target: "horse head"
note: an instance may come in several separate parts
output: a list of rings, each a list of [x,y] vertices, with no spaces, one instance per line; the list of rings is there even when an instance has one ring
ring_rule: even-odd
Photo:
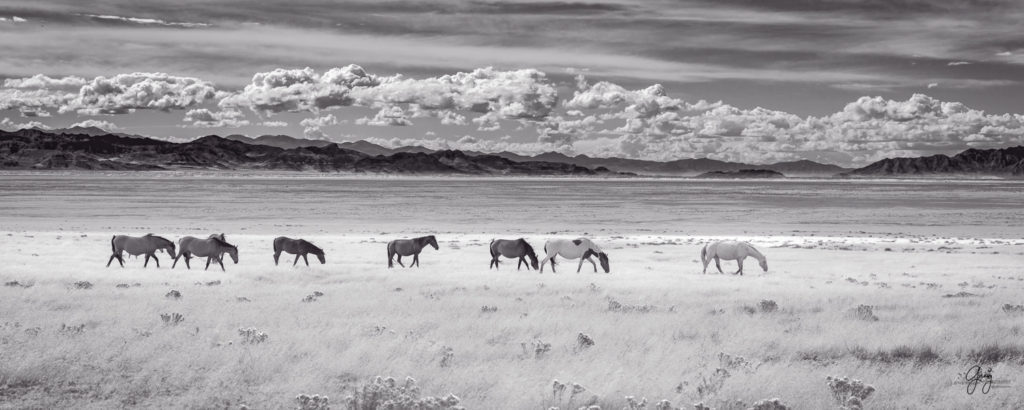
[[[610,273],[610,269],[608,256],[605,252],[600,252],[597,254],[599,259],[600,264],[606,273]]]
[[[434,235],[431,235],[427,237],[427,244],[433,246],[435,250],[439,250],[439,248],[438,244]]]
[[[526,255],[530,260],[530,264],[534,270],[539,270],[539,263],[537,255],[531,245],[523,239],[520,239],[526,251]]]
[[[232,259],[235,264],[237,264],[239,260],[238,255],[238,250],[236,246],[232,245],[229,244],[226,252],[227,252]]]
[[[312,251],[310,252],[312,253],[317,257],[321,264],[325,264],[325,255],[324,251],[320,248],[314,246]]]
[[[762,258],[759,262],[760,267],[762,268],[764,272],[767,272],[768,270],[768,266],[766,258]]]

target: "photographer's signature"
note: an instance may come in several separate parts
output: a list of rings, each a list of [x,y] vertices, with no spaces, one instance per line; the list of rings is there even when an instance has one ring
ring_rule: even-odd
[[[1002,379],[994,379],[991,367],[983,368],[979,364],[969,368],[965,373],[959,374],[957,382],[966,384],[966,391],[969,395],[975,393],[979,387],[982,394],[988,394],[993,387],[1009,387],[1008,380]]]

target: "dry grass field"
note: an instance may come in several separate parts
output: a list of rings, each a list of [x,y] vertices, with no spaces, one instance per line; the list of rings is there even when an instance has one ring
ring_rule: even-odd
[[[327,250],[327,265],[292,267],[286,254],[280,267],[272,264],[269,235],[228,234],[241,250],[239,265],[227,264],[227,271],[175,268],[162,253],[161,268],[142,269],[142,259],[127,259],[128,268],[104,268],[111,238],[107,232],[18,232],[0,233],[0,248],[5,248],[0,291],[0,408],[297,408],[297,395],[328,395],[331,408],[348,408],[346,397],[371,388],[375,376],[394,377],[399,387],[414,377],[421,397],[455,395],[466,409],[637,408],[644,397],[648,408],[693,408],[696,402],[718,409],[748,408],[760,400],[775,398],[794,409],[836,408],[840,404],[825,380],[829,376],[855,378],[875,388],[862,404],[871,409],[930,408],[934,409],[1013,408],[1024,402],[1024,276],[1020,275],[1024,241],[986,241],[925,237],[897,241],[887,238],[825,238],[776,236],[750,238],[769,256],[769,273],[748,262],[746,276],[701,274],[699,238],[659,236],[596,236],[611,257],[612,274],[594,273],[588,263],[578,275],[573,261],[561,261],[557,274],[517,271],[510,260],[497,271],[488,269],[487,236],[463,234],[440,235],[441,249],[424,251],[421,268],[386,270],[384,241],[394,235],[344,235],[308,237]],[[996,384],[987,394],[968,394],[960,376],[976,363],[991,368]],[[547,236],[527,236],[539,248]],[[569,385],[563,391],[553,390],[554,380]]]

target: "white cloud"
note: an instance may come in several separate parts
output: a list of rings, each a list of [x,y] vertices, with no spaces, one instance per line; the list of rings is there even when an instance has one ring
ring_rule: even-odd
[[[203,108],[189,110],[186,114],[183,121],[191,123],[190,127],[207,128],[217,128],[222,127],[235,128],[251,124],[244,116],[240,111],[228,109],[229,110],[213,111]]]
[[[101,20],[117,21],[131,23],[146,25],[155,25],[192,28],[195,27],[206,27],[210,24],[189,22],[169,22],[164,20],[147,18],[127,17],[112,15],[102,15],[86,14],[85,16]]]
[[[98,120],[92,119],[89,119],[72,124],[69,128],[80,127],[87,128],[92,127],[99,128],[106,131],[110,131],[119,129],[119,126],[109,121]]]
[[[13,131],[23,129],[30,129],[34,128],[44,130],[50,130],[54,128],[38,121],[32,121],[24,123],[14,123],[11,119],[6,117],[2,120],[0,120],[0,128],[9,130]]]
[[[360,125],[383,126],[405,126],[412,125],[412,123],[408,118],[403,109],[400,106],[394,105],[392,106],[384,106],[377,112],[373,118],[364,117],[356,120],[355,123]]]
[[[327,115],[313,118],[306,118],[300,121],[300,125],[304,127],[304,135],[308,138],[317,138],[319,139],[326,138],[326,134],[321,129],[329,125],[334,125],[338,123],[337,118],[332,114]]]
[[[947,63],[948,66],[954,66],[969,65],[972,63],[965,61],[955,61]]]
[[[113,114],[124,114],[137,109],[151,109],[165,111],[188,108],[198,105],[215,96],[215,88],[211,83],[192,77],[182,77],[159,73],[136,72],[127,74],[120,74],[110,77],[97,77],[80,88],[77,96],[59,109],[60,112],[75,112],[86,115]]]

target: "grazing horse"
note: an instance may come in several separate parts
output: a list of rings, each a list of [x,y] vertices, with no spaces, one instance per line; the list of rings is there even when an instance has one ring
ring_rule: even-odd
[[[567,259],[573,259],[580,258],[580,260],[577,272],[580,272],[584,260],[589,261],[594,267],[594,271],[597,272],[597,266],[591,258],[591,256],[597,255],[603,269],[606,273],[610,273],[608,256],[595,244],[590,239],[584,238],[579,238],[572,240],[560,239],[550,240],[545,243],[544,249],[546,253],[545,257],[541,259],[540,266],[540,273],[543,273],[543,266],[550,260],[553,274],[555,271],[555,256],[561,256]]]
[[[761,268],[767,273],[768,267],[766,257],[759,251],[747,242],[743,242],[730,240],[725,241],[715,241],[708,244],[702,248],[701,255],[705,274],[710,261],[714,259],[716,266],[720,273],[724,273],[720,265],[720,259],[731,260],[736,260],[738,264],[738,271],[733,274],[743,275],[743,262],[745,258],[749,256],[758,260]]]
[[[135,256],[145,254],[145,260],[144,267],[148,266],[148,261],[152,258],[156,263],[159,269],[159,261],[154,253],[159,250],[163,250],[168,253],[171,257],[175,257],[175,246],[173,242],[165,238],[147,233],[144,237],[135,237],[123,235],[117,235],[113,236],[111,242],[112,254],[106,266],[109,267],[113,260],[117,259],[122,268],[124,265],[124,260],[122,255],[124,251],[130,255]]]
[[[518,263],[517,270],[521,269],[521,266],[527,261],[523,258],[528,256],[531,262],[526,264],[529,271],[531,264],[534,270],[539,269],[537,256],[531,245],[525,239],[522,238],[514,240],[498,239],[490,241],[490,248],[491,260],[490,267],[498,268],[499,264],[499,256],[503,256],[507,258],[518,258]]]
[[[434,246],[435,251],[439,249],[435,236],[431,235],[410,239],[404,239],[394,240],[388,243],[387,247],[388,257],[388,267],[393,268],[393,258],[397,253],[397,262],[403,267],[405,267],[401,260],[402,256],[411,256],[415,257],[409,267],[415,266],[419,266],[418,256],[422,249],[428,245]]]
[[[307,266],[309,266],[307,254],[311,253],[318,257],[321,264],[325,264],[325,257],[322,249],[303,239],[293,239],[283,236],[275,238],[273,244],[275,265],[278,265],[279,258],[281,253],[285,252],[296,255],[293,265],[295,267],[301,255]]]
[[[232,259],[234,263],[238,264],[238,250],[236,246],[232,245],[221,239],[222,235],[212,235],[206,239],[201,239],[190,236],[183,237],[179,241],[180,252],[174,261],[172,268],[174,268],[179,258],[184,256],[185,263],[188,269],[190,269],[190,260],[192,256],[201,257],[207,257],[206,268],[207,271],[211,261],[217,261],[225,272],[225,269],[222,261],[224,253],[227,253]]]

